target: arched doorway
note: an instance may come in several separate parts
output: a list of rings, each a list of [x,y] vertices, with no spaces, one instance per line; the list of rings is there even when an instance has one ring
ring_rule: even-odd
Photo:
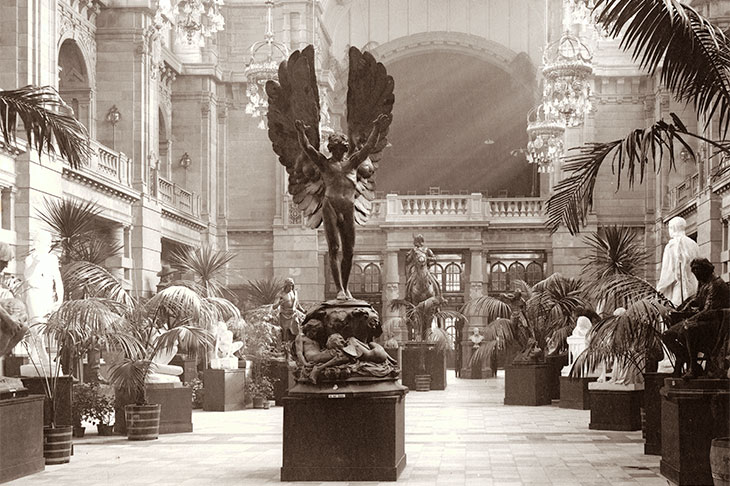
[[[74,111],[74,116],[92,132],[92,103],[93,93],[86,61],[82,52],[75,40],[67,38],[61,45],[58,56],[59,74],[59,93],[63,99]]]

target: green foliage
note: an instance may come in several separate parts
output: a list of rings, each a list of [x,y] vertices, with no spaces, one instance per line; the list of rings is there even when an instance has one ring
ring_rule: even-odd
[[[273,397],[275,379],[269,376],[269,365],[268,361],[259,361],[257,360],[252,362],[253,370],[252,368],[251,379],[247,381],[246,386],[247,392],[253,397],[262,397],[267,399]]]
[[[246,309],[252,309],[276,304],[279,300],[279,295],[283,288],[284,284],[283,280],[276,278],[274,279],[249,280],[243,287],[244,295],[244,304]]]
[[[205,244],[198,248],[181,250],[171,253],[171,264],[175,269],[185,273],[193,273],[194,281],[202,287],[201,295],[205,297],[226,297],[231,298],[233,294],[221,281],[227,264],[236,257],[236,253],[223,250],[215,250]]]
[[[192,389],[192,405],[194,409],[199,409],[203,408],[205,392],[203,381],[198,378],[196,378],[186,385]]]
[[[111,425],[114,418],[114,400],[113,391],[103,388],[97,383],[86,383],[73,386],[72,416],[75,424],[80,425],[82,420],[90,422],[95,425]]]
[[[583,257],[586,262],[584,268],[585,274],[589,279],[598,280],[618,274],[624,274],[635,275],[642,272],[647,258],[643,242],[639,241],[637,233],[632,228],[621,226],[601,226],[598,231],[584,238],[585,243],[593,250],[588,257]]]

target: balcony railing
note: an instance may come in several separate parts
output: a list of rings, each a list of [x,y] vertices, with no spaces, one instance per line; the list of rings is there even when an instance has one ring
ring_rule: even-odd
[[[439,223],[444,224],[477,224],[492,223],[523,224],[539,224],[544,223],[543,200],[539,198],[486,198],[480,193],[466,195],[399,195],[389,194],[383,199],[373,200],[369,224],[379,225],[384,223],[403,224]],[[293,206],[290,198],[286,197],[284,203],[289,218],[287,223],[297,225],[302,223],[301,213]]]
[[[165,203],[186,214],[197,217],[200,215],[200,201],[199,197],[196,193],[189,191],[158,175],[158,197],[161,202]]]
[[[124,153],[118,152],[111,149],[94,140],[90,141],[91,154],[86,165],[81,168],[81,172],[91,173],[99,177],[103,180],[114,182],[122,185],[131,189],[131,161]]]
[[[684,180],[679,184],[671,189],[669,192],[669,209],[673,210],[683,205],[699,194],[700,185],[699,174],[695,173]]]

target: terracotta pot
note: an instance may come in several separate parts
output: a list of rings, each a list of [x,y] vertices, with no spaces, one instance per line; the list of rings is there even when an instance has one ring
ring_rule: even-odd
[[[72,440],[73,426],[67,425],[68,426],[44,427],[44,438],[43,453],[46,465],[50,465],[68,463],[70,459],[73,441]]]
[[[714,486],[730,486],[730,438],[717,438],[712,440],[710,452],[710,462],[711,470]]]
[[[161,405],[157,404],[149,405],[125,405],[125,415],[128,439],[131,440],[153,440],[158,438],[160,419]]]

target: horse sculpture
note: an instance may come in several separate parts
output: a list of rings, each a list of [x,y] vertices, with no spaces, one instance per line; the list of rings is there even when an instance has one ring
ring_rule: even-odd
[[[429,266],[434,260],[433,253],[427,248],[423,246],[423,238],[419,234],[414,240],[414,247],[409,253],[407,258],[408,270],[406,285],[406,300],[415,306],[416,319],[408,319],[407,325],[410,339],[415,338],[414,320],[419,328],[417,332],[421,339],[425,340],[425,335],[429,325],[440,306],[444,301],[439,283],[435,276],[431,273]]]

